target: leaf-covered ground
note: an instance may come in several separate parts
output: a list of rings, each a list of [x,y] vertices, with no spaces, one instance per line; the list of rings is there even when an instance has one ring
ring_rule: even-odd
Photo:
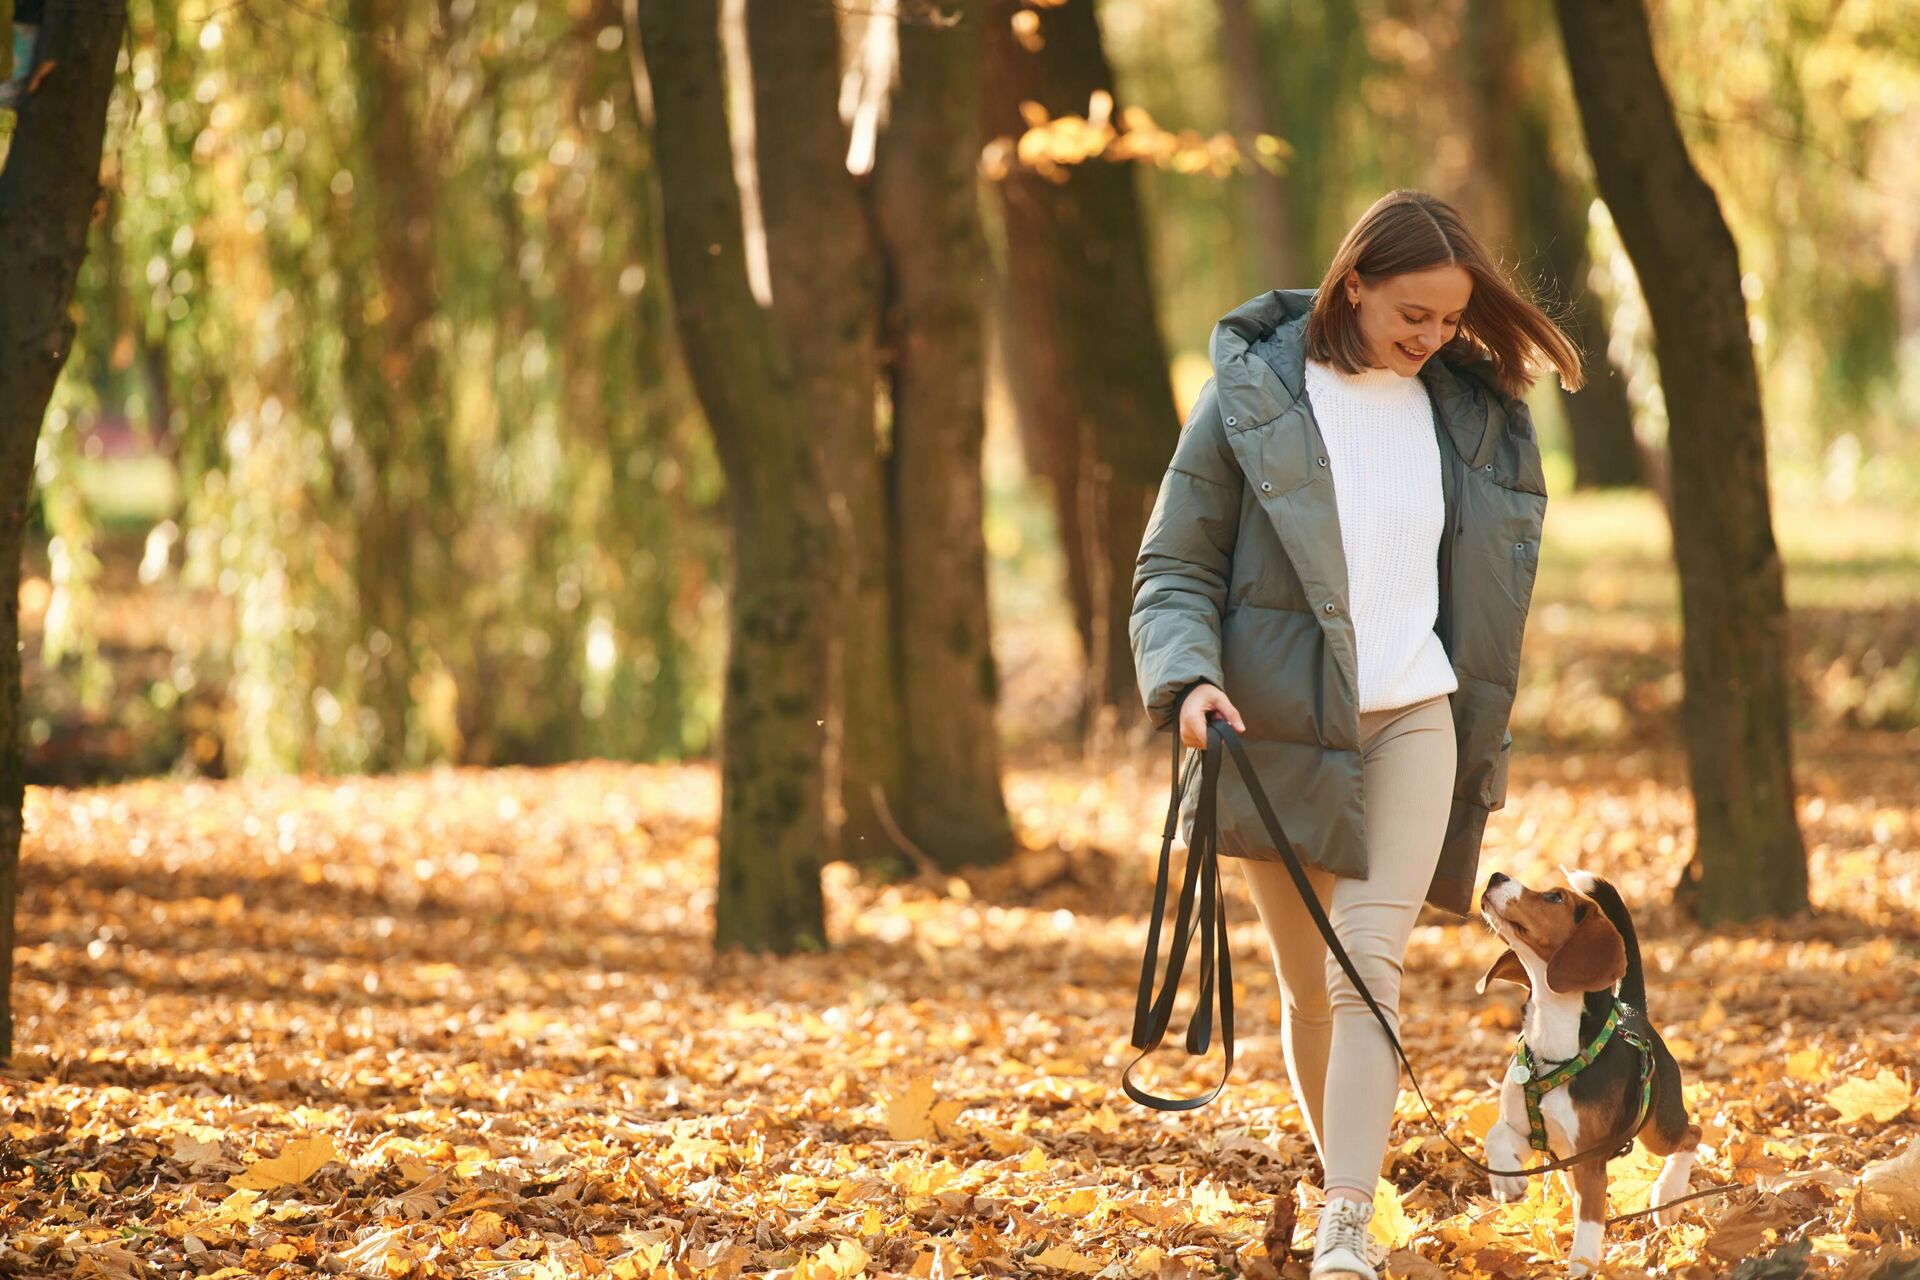
[[[715,957],[709,946],[717,782],[710,769],[586,765],[549,771],[447,771],[387,780],[140,784],[30,793],[18,968],[19,1048],[0,1094],[0,1276],[725,1276],[1306,1274],[1318,1169],[1284,1076],[1273,970],[1237,872],[1229,877],[1242,1042],[1233,1084],[1217,1103],[1186,1117],[1148,1113],[1119,1092],[1166,778],[1157,749],[1105,767],[1031,758],[1007,780],[1023,852],[1010,866],[944,888],[866,886],[843,863],[829,866],[830,955]],[[1682,761],[1668,750],[1518,757],[1510,803],[1492,822],[1482,868],[1544,882],[1561,863],[1610,874],[1637,906],[1658,1020],[1688,1071],[1690,1105],[1707,1138],[1694,1185],[1734,1181],[1739,1192],[1694,1202],[1674,1228],[1638,1218],[1609,1231],[1616,1275],[1743,1275],[1901,1276],[1920,1251],[1914,1228],[1859,1204],[1862,1169],[1898,1155],[1920,1116],[1914,1047],[1920,1035],[1920,812],[1905,735],[1860,733],[1797,742],[1818,915],[1774,928],[1702,932],[1659,905],[1691,839]],[[1526,1203],[1498,1207],[1403,1094],[1378,1219],[1397,1276],[1528,1276],[1557,1270],[1572,1229],[1564,1189],[1538,1180]],[[1517,997],[1471,992],[1496,949],[1482,926],[1428,917],[1412,941],[1403,1017],[1409,1050],[1456,1137],[1476,1150],[1517,1020]],[[1220,1057],[1190,1061],[1171,1039],[1146,1083],[1161,1092],[1208,1088]],[[1295,1257],[1270,1256],[1264,1228],[1278,1196],[1300,1206]],[[1644,1207],[1650,1168],[1635,1158],[1613,1164],[1614,1212]]]

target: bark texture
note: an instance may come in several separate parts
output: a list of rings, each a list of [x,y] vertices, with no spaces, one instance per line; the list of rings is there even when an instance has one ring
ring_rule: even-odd
[[[1704,922],[1793,914],[1807,906],[1807,867],[1794,804],[1783,573],[1770,522],[1764,419],[1735,246],[1714,194],[1692,165],[1657,66],[1642,0],[1555,0],[1561,32],[1596,176],[1647,297],[1669,415],[1673,530],[1683,616],[1683,730],[1697,818],[1697,845],[1678,896]]]
[[[49,0],[36,47],[36,64],[45,74],[22,104],[0,174],[0,372],[0,1058],[11,1057],[13,1029],[11,994],[15,912],[23,825],[24,755],[21,737],[22,692],[18,606],[21,557],[29,512],[37,437],[55,384],[71,352],[75,326],[70,307],[98,197],[101,150],[125,12],[111,6]]]
[[[720,740],[722,791],[715,947],[780,952],[825,947],[824,911],[819,871],[825,845],[822,750],[834,587],[832,521],[803,391],[780,335],[749,289],[738,189],[732,176],[716,0],[639,0],[635,11],[655,115],[653,138],[675,319],[689,373],[709,420],[724,475],[731,553],[729,639]]]
[[[889,269],[890,476],[895,556],[894,599],[908,776],[899,826],[942,868],[995,862],[1009,855],[1011,831],[1000,784],[995,712],[997,680],[989,634],[983,521],[984,317],[988,263],[979,214],[977,173],[980,145],[983,0],[964,0],[944,10],[951,22],[903,22],[899,30],[900,84],[875,158],[875,201]]]

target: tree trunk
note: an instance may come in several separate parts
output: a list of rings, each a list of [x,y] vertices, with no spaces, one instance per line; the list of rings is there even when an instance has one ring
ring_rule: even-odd
[[[1586,283],[1592,266],[1587,210],[1591,195],[1588,180],[1555,164],[1549,98],[1541,88],[1513,100],[1514,158],[1506,162],[1513,177],[1514,220],[1524,245],[1539,246],[1558,295],[1569,306],[1570,329],[1583,350],[1584,387],[1578,394],[1562,394],[1574,461],[1576,489],[1641,486],[1644,479],[1625,380],[1612,366],[1607,355],[1609,323],[1599,297]],[[1500,77],[1517,83],[1524,77],[1520,61],[1535,56],[1531,41],[1508,46],[1513,61]],[[1507,18],[1503,7],[1488,18]]]
[[[1521,169],[1538,169],[1546,163],[1546,155],[1522,151],[1520,116],[1526,79],[1515,65],[1518,42],[1511,0],[1469,0],[1462,33],[1458,76],[1450,77],[1463,95],[1463,111],[1472,146],[1461,189],[1451,195],[1484,244],[1497,255],[1511,259],[1525,257],[1515,205],[1517,190],[1525,181]]]
[[[1771,530],[1763,412],[1734,244],[1714,194],[1691,164],[1656,63],[1642,0],[1556,0],[1561,33],[1598,182],[1646,293],[1669,415],[1673,530],[1683,616],[1683,727],[1697,818],[1697,845],[1678,896],[1704,923],[1789,914],[1807,907],[1807,860],[1794,806],[1782,566]]]
[[[890,471],[895,555],[895,639],[899,649],[908,784],[899,826],[942,868],[996,862],[1011,853],[1010,825],[1001,789],[995,720],[997,678],[990,646],[983,520],[985,242],[979,220],[977,168],[981,147],[982,1],[961,0],[946,11],[954,22],[903,22],[899,29],[899,87],[875,157],[875,205],[890,267],[892,449]]]
[[[732,557],[727,655],[720,741],[722,789],[715,947],[780,952],[826,945],[820,869],[825,843],[822,741],[835,584],[834,534],[806,401],[780,336],[749,290],[739,194],[732,172],[716,0],[638,0],[634,9],[654,110],[653,140],[676,325],[691,378],[708,418],[724,477]]]
[[[848,131],[839,118],[840,41],[833,9],[783,0],[748,0],[747,19],[754,92],[758,172],[768,244],[773,312],[822,446],[826,480],[835,498],[838,546],[832,558],[842,573],[831,673],[828,795],[837,796],[839,852],[862,865],[901,866],[880,814],[903,800],[905,760],[893,638],[889,629],[889,547],[875,415],[877,346],[883,283],[870,211],[847,167]]]
[[[1147,264],[1145,234],[1131,165],[1093,159],[1070,167],[1058,182],[1014,163],[997,188],[1006,244],[1007,282],[1005,353],[1029,458],[1049,482],[1069,562],[1072,596],[1088,666],[1087,703],[1114,710],[1124,725],[1143,719],[1128,636],[1132,574],[1140,537],[1179,425]],[[1113,93],[1113,80],[1091,0],[1073,0],[1038,12],[1041,48],[1031,52],[1012,35],[1017,0],[987,0],[987,129],[996,136],[1018,137],[1024,128],[1019,104],[1038,101],[1051,115],[1086,114],[1094,92]]]
[[[1289,167],[1274,173],[1259,164],[1254,139],[1258,133],[1280,134],[1279,112],[1271,86],[1271,71],[1263,59],[1264,46],[1259,19],[1251,0],[1217,0],[1219,47],[1232,130],[1254,168],[1232,180],[1241,200],[1240,236],[1256,279],[1249,293],[1264,289],[1297,287],[1302,280]]]
[[[441,408],[446,398],[430,326],[439,306],[432,238],[436,213],[436,168],[421,137],[409,90],[418,68],[402,47],[405,9],[395,0],[348,0],[348,23],[361,36],[348,41],[359,109],[362,159],[357,167],[370,231],[377,318],[367,323],[361,343],[348,343],[349,384],[356,392],[354,432],[365,451],[370,491],[362,496],[354,569],[361,619],[361,636],[370,656],[367,698],[379,717],[380,735],[368,755],[370,769],[398,768],[418,758],[408,730],[421,637],[430,626],[433,585],[447,582],[448,559],[443,553],[454,532],[447,515],[451,498]]]
[[[123,20],[111,7],[50,0],[38,40],[35,63],[46,75],[22,104],[0,176],[0,347],[0,562],[0,1058],[11,1057],[13,1025],[11,995],[15,911],[24,802],[24,757],[21,739],[22,690],[18,606],[20,570],[38,434],[55,384],[71,350],[76,325],[69,310],[99,189],[100,158]]]

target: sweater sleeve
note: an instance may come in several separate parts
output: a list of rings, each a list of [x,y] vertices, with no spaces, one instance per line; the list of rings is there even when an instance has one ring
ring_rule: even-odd
[[[1237,535],[1243,481],[1220,418],[1215,385],[1210,379],[1196,400],[1162,480],[1136,562],[1129,629],[1138,682],[1149,720],[1157,730],[1172,726],[1181,701],[1193,685],[1203,681],[1222,687],[1220,630],[1231,574],[1231,557]]]

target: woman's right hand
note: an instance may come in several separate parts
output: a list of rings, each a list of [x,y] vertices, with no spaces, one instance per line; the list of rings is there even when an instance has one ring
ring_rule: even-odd
[[[1183,746],[1204,750],[1207,744],[1207,718],[1210,712],[1217,712],[1236,732],[1245,733],[1244,721],[1222,689],[1210,683],[1202,683],[1195,686],[1182,702],[1179,719],[1180,738]]]

